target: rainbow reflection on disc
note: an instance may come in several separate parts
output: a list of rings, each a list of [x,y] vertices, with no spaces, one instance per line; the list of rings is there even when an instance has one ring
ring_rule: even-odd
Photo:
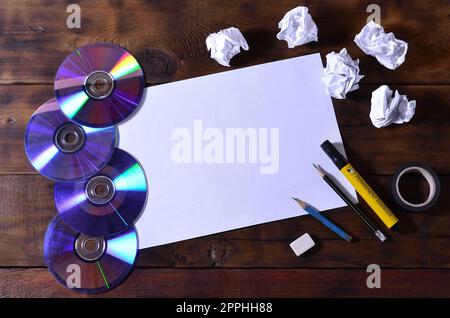
[[[106,43],[100,43],[81,47],[72,52],[63,62],[57,72],[54,85],[55,94],[58,104],[63,112],[69,119],[82,125],[93,127],[104,127],[113,125],[125,120],[137,109],[143,95],[145,85],[144,74],[137,60],[126,50],[119,46]]]
[[[89,177],[98,172],[108,162],[112,155],[115,148],[116,138],[116,132],[115,127],[99,128],[93,128],[79,125],[72,122],[64,115],[56,103],[55,98],[40,106],[32,116],[26,128],[25,135],[25,151],[32,166],[44,176],[52,180],[59,181],[78,181]]]
[[[116,148],[108,164],[94,176],[79,182],[60,182],[55,184],[54,192],[55,206],[61,217],[65,222],[79,232],[91,235],[107,235],[122,231],[135,222],[145,206],[147,195],[147,181],[142,167],[133,157],[123,150]]]
[[[133,227],[115,235],[94,237],[77,232],[63,222],[57,215],[50,224],[45,235],[44,248],[45,261],[49,270],[60,283],[69,288],[82,293],[97,293],[110,290],[126,279],[134,267],[138,249],[137,233]]]

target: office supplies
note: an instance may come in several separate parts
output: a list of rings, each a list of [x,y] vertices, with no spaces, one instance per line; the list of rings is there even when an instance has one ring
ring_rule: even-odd
[[[291,249],[293,250],[297,257],[303,254],[310,249],[315,246],[315,244],[313,240],[309,234],[305,233],[290,244]]]
[[[329,186],[346,202],[348,206],[352,208],[354,211],[372,231],[382,242],[386,240],[385,235],[379,230],[376,227],[373,223],[356,204],[355,205],[349,197],[345,194],[333,180],[320,166],[313,165],[317,170],[320,175]]]
[[[360,33],[355,36],[354,41],[361,49],[365,54],[373,56],[378,60],[378,62],[387,68],[393,70],[400,66],[404,62],[408,48],[408,44],[404,41],[397,39],[392,32],[386,34],[383,27],[373,21],[371,21],[362,28]]]
[[[150,87],[146,89],[144,103],[130,120],[119,125],[120,148],[137,157],[144,168],[148,183],[148,203],[136,225],[141,249],[296,216],[301,212],[291,201],[290,197],[302,192],[303,198],[320,210],[342,207],[346,204],[321,181],[311,167],[311,162],[326,162],[324,168],[332,174],[355,196],[354,190],[317,145],[329,136],[335,142],[342,142],[330,97],[325,92],[320,79],[323,74],[323,66],[319,53]]]
[[[249,50],[248,44],[246,40],[238,28],[231,27],[215,33],[210,34],[206,39],[206,44],[207,50],[211,52],[211,58],[215,59],[218,63],[224,66],[230,67],[230,60],[236,55],[240,53],[240,49]]]
[[[285,14],[282,20],[278,23],[278,27],[280,31],[277,35],[278,40],[284,40],[287,42],[288,48],[293,48],[296,46],[308,43],[312,41],[318,42],[318,30],[317,26],[308,12],[308,8],[305,6],[299,6],[292,9]]]
[[[58,105],[66,116],[71,120],[79,124],[91,127],[108,127],[126,120],[139,106],[145,86],[144,72],[132,54],[120,46],[108,43],[97,43],[78,48],[65,58],[60,66],[55,77],[54,91]]]
[[[413,116],[414,116],[416,107],[416,101],[414,100],[409,101],[406,95],[400,95],[397,89],[394,93],[387,85],[383,85],[372,92],[371,101],[371,108],[369,116],[373,125],[378,128],[385,127],[393,123],[398,124],[402,124],[410,121]]]
[[[51,99],[37,109],[28,122],[25,133],[25,151],[28,159],[34,168],[47,178],[56,181],[80,181],[95,174],[108,163],[114,151],[117,136],[115,127],[111,127],[99,129],[79,125],[72,122],[66,117],[58,106],[55,99]]]
[[[331,230],[340,236],[345,240],[347,241],[351,241],[352,237],[339,227],[325,217],[318,211],[313,207],[301,200],[293,197],[292,199],[298,203],[303,209]]]
[[[110,235],[123,231],[134,223],[144,209],[147,196],[147,185],[144,171],[135,158],[123,150],[116,148],[108,164],[94,176],[78,182],[56,182],[54,188],[54,194],[55,206],[63,221],[77,231],[91,236]]]
[[[358,82],[365,76],[359,74],[359,59],[353,60],[344,47],[339,53],[332,52],[326,55],[327,62],[322,79],[325,86],[326,93],[331,96],[338,99],[346,99],[346,94],[359,88]]]
[[[56,280],[66,287],[81,293],[98,293],[110,290],[121,283],[133,271],[138,249],[138,240],[136,231],[133,225],[128,229],[117,234],[105,236],[88,236],[73,229],[64,223],[58,214],[53,219],[48,227],[44,241],[44,250],[45,264]]]
[[[417,163],[411,163],[413,164],[408,164],[401,167],[397,170],[392,178],[391,184],[391,188],[395,201],[403,208],[407,210],[412,212],[416,212],[423,211],[428,209],[435,204],[439,197],[440,191],[440,184],[439,179],[435,172],[429,167],[425,165]],[[403,177],[412,173],[420,174],[427,181],[429,188],[428,197],[424,202],[416,203],[409,202],[401,193],[400,186],[400,182]]]
[[[397,218],[385,204],[365,181],[347,160],[342,155],[330,141],[328,139],[320,145],[323,150],[347,179],[355,188],[356,190],[372,209],[388,228],[392,228],[398,222]]]

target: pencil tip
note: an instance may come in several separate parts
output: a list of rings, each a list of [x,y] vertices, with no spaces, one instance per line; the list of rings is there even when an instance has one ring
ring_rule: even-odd
[[[319,174],[323,177],[324,177],[325,173],[323,169],[319,166],[321,165],[317,165],[313,163],[313,165],[317,170]]]
[[[306,203],[303,201],[297,198],[293,197],[291,198],[295,201],[303,208],[306,206]]]

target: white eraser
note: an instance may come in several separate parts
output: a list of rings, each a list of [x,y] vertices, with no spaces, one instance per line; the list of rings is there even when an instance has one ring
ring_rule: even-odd
[[[306,233],[291,243],[290,246],[296,255],[297,256],[298,256],[304,253],[315,245],[315,244],[311,237],[308,233]]]

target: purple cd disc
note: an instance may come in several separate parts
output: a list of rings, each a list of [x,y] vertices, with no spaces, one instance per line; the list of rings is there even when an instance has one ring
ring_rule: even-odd
[[[104,43],[98,43],[81,47],[70,54],[63,62],[57,72],[54,85],[55,94],[58,104],[65,115],[71,120],[82,125],[93,127],[104,127],[114,125],[127,119],[138,107],[144,92],[145,83],[143,71],[138,62],[129,52],[120,46]]]
[[[138,217],[145,206],[147,195],[147,182],[143,169],[133,157],[123,150],[116,148],[108,164],[97,174],[85,180],[78,182],[60,182],[55,184],[54,191],[54,196],[56,208],[64,222],[76,230],[89,235],[108,235],[122,231],[131,225]]]
[[[138,249],[137,235],[134,226],[118,234],[107,236],[89,236],[74,230],[63,222],[57,215],[50,224],[45,235],[44,246],[45,262],[49,270],[58,281],[66,287],[82,293],[97,293],[110,290],[126,279],[134,267]]]
[[[99,128],[94,128],[82,126],[71,122],[62,112],[56,103],[55,98],[40,106],[32,116],[26,128],[25,135],[25,151],[32,166],[44,176],[52,180],[59,181],[78,181],[89,177],[93,175],[106,165],[114,152],[116,139],[116,132],[115,127]]]

